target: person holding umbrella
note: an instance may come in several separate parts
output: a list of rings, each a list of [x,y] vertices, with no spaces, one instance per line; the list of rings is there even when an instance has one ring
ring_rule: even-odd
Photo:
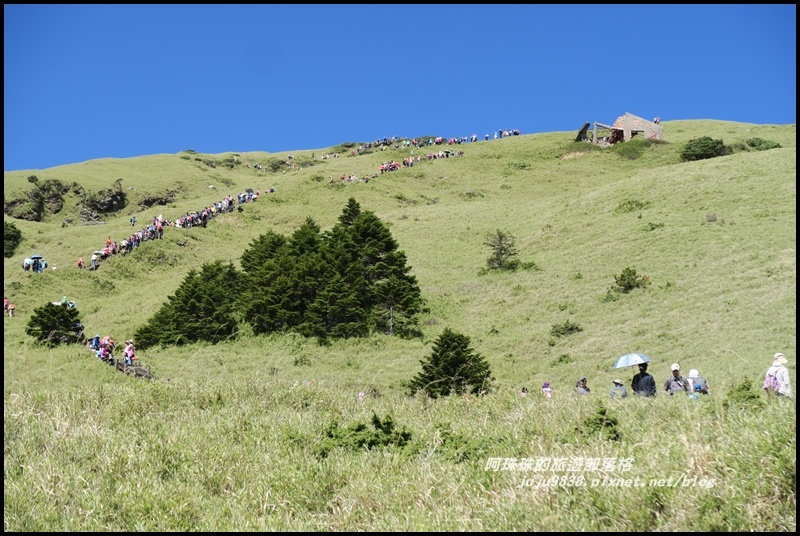
[[[635,395],[649,397],[655,397],[657,393],[655,381],[652,375],[647,372],[648,364],[647,362],[638,364],[639,373],[634,376],[631,383],[631,387]]]

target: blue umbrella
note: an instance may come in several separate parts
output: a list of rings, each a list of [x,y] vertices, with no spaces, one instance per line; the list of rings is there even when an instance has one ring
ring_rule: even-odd
[[[630,353],[625,355],[624,355],[618,359],[614,367],[615,369],[651,362],[650,358],[643,354],[639,353]]]

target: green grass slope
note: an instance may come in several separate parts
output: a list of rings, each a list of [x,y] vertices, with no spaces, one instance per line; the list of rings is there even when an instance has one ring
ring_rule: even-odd
[[[664,143],[636,141],[603,149],[572,141],[575,132],[546,133],[415,151],[415,155],[441,149],[463,150],[465,156],[427,161],[362,182],[339,183],[340,174],[377,175],[381,162],[408,156],[408,148],[352,156],[346,146],[282,153],[168,154],[4,173],[4,199],[14,198],[31,187],[28,176],[78,183],[89,192],[108,188],[121,178],[130,205],[100,225],[80,225],[76,197],[42,223],[13,220],[24,236],[15,256],[4,260],[4,294],[17,304],[18,318],[4,318],[5,518],[7,530],[602,530],[793,530],[795,447],[794,408],[771,405],[754,412],[727,404],[747,379],[759,384],[774,352],[787,354],[794,386],[796,345],[796,125],[759,125],[707,120],[664,122]],[[269,228],[288,236],[310,216],[325,230],[332,228],[350,196],[385,222],[407,257],[429,311],[422,316],[423,339],[401,340],[382,335],[325,346],[293,335],[253,336],[245,332],[236,342],[139,351],[139,359],[157,375],[151,382],[138,382],[103,366],[83,347],[42,350],[23,331],[33,309],[65,295],[76,302],[87,330],[124,340],[161,307],[191,269],[217,259],[237,263],[243,249]],[[529,458],[634,458],[636,474],[656,480],[686,469],[716,481],[716,486],[613,488],[524,486],[542,473],[484,470],[487,457]],[[473,348],[490,362],[498,387],[487,399],[429,401],[405,396],[402,384],[415,374],[445,326],[470,336]],[[647,354],[659,388],[675,361],[706,376],[714,394],[698,404],[666,397],[613,403],[621,439],[614,441],[581,433],[617,376],[628,382],[634,371],[612,369],[617,356],[635,351]],[[159,214],[172,219],[239,191],[273,187],[275,192],[211,221],[206,229],[166,229],[163,241],[146,242],[129,256],[108,259],[96,273],[75,268],[109,237],[120,240],[131,233],[130,216],[142,223]],[[408,448],[321,451],[328,423],[369,422],[373,411],[413,430]],[[481,274],[491,252],[483,243],[497,229],[514,235],[521,262],[535,262],[539,270]],[[679,158],[686,141],[705,135],[740,149],[728,156],[688,163]],[[651,286],[607,300],[608,289],[627,266],[650,278]],[[22,272],[21,259],[38,251],[56,268],[40,275]],[[544,380],[554,385],[553,403],[516,397],[523,385],[535,395]],[[570,393],[579,376],[588,376],[595,400],[577,399]],[[777,142],[783,147],[766,151],[744,151],[744,141],[756,137]],[[172,202],[141,211],[137,199],[177,192]],[[570,321],[582,331],[556,338],[551,329]],[[587,480],[603,476],[586,470]]]

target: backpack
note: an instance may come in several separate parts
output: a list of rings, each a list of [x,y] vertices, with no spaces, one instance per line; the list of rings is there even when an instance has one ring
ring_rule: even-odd
[[[694,392],[698,392],[704,394],[708,394],[708,384],[705,379],[701,377],[695,378],[690,378],[689,381]]]
[[[780,383],[777,377],[777,371],[780,369],[776,369],[773,371],[769,371],[766,376],[763,384],[762,389],[767,391],[769,395],[774,392],[774,393],[778,393],[780,390]]]

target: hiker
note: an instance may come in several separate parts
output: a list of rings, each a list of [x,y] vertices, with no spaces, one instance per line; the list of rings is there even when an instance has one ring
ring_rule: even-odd
[[[110,358],[111,353],[108,343],[102,344],[97,352],[97,356],[101,361],[107,362]]]
[[[9,317],[14,317],[15,315],[15,304],[12,302],[11,301],[8,305],[8,313]]]
[[[545,399],[550,399],[552,396],[552,389],[549,382],[544,382],[542,386],[542,392]]]
[[[521,391],[519,396],[522,397],[526,397],[528,393],[528,391],[527,387],[523,387]]]
[[[576,390],[577,394],[582,395],[587,395],[590,393],[590,389],[587,384],[587,379],[585,376],[580,378],[576,384]]]
[[[635,395],[650,397],[654,397],[657,395],[656,386],[653,376],[647,372],[648,364],[646,363],[642,363],[638,365],[639,373],[634,376],[631,383],[631,387]]]
[[[618,394],[620,398],[627,398],[627,389],[624,387],[621,379],[614,379],[612,382],[612,388],[610,392],[610,397],[615,398]]]
[[[787,360],[782,353],[775,353],[772,365],[766,370],[765,377],[764,388],[770,396],[773,393],[780,397],[792,398],[792,391],[790,383],[789,371],[786,366]],[[770,388],[767,388],[769,383]]]
[[[696,369],[691,369],[688,376],[688,379],[692,392],[696,394],[709,394],[710,390],[710,387],[706,379],[699,375],[699,371]]]
[[[79,269],[83,269],[84,267],[84,261],[82,257],[79,257],[77,264],[77,265]]]
[[[125,342],[126,346],[123,352],[123,358],[124,364],[129,365],[133,365],[133,361],[136,360],[135,353],[134,345],[132,340],[128,340]]]
[[[673,396],[675,393],[684,392],[691,394],[691,390],[688,381],[680,374],[680,365],[674,362],[671,366],[671,375],[666,380],[664,384],[664,391]]]

